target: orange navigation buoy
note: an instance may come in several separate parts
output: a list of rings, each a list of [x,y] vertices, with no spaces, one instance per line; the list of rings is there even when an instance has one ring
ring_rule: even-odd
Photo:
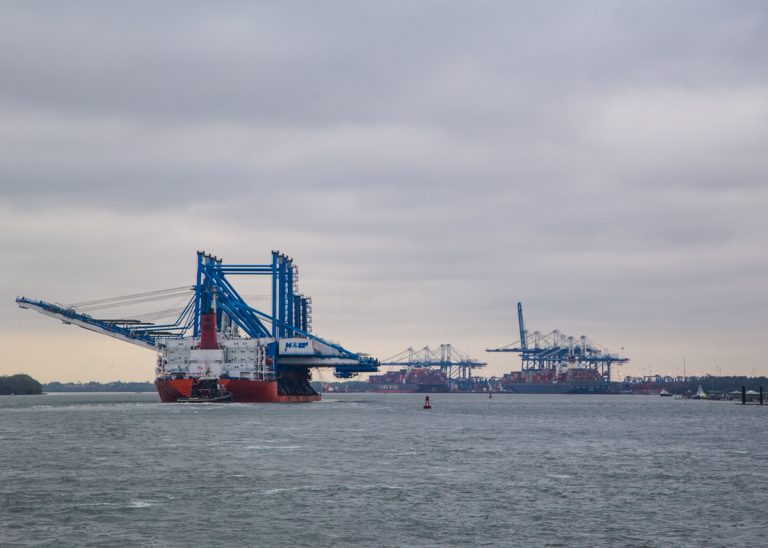
[[[424,406],[423,404],[423,409],[431,409],[431,404],[429,398],[429,396],[426,396],[425,399]]]

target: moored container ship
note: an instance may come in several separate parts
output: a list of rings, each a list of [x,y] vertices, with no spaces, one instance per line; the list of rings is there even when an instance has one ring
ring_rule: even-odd
[[[592,369],[566,366],[559,371],[551,369],[530,369],[508,373],[501,378],[500,385],[503,391],[524,394],[593,394],[608,393],[610,385],[599,373]]]
[[[447,377],[442,371],[426,367],[414,367],[395,371],[391,371],[378,375],[370,375],[369,380],[370,390],[374,392],[389,393],[437,393],[450,391]]]

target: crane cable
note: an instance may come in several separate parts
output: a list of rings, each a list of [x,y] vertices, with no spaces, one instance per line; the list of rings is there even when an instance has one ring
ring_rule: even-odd
[[[162,296],[163,294],[174,293],[182,294],[195,288],[192,286],[181,286],[172,288],[147,292],[121,296],[74,303],[67,305],[68,307],[77,308],[116,302],[119,301],[128,301],[154,296]]]

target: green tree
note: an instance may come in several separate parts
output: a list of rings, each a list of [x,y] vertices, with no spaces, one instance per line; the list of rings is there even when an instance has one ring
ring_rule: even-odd
[[[10,376],[0,376],[0,395],[8,395],[12,394],[21,395],[26,395],[43,394],[42,385],[30,376],[25,374],[17,374]]]

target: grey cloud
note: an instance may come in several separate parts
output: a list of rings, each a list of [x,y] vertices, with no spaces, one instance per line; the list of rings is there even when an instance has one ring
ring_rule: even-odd
[[[315,297],[317,329],[358,349],[386,356],[408,345],[451,342],[472,353],[515,339],[514,302],[522,299],[536,329],[558,328],[631,349],[639,363],[673,364],[687,339],[703,365],[721,363],[720,336],[748,339],[766,324],[768,164],[767,10],[762,2],[568,3],[508,2],[290,3],[17,3],[7,4],[0,26],[0,250],[15,259],[2,267],[0,325],[45,331],[44,324],[20,318],[11,301],[18,291],[65,302],[184,284],[192,275],[194,250],[204,248],[226,258],[260,261],[278,247],[295,257],[302,270],[302,288]],[[754,365],[755,346],[745,345],[738,360]],[[497,373],[511,367],[508,357],[491,356]]]
[[[521,99],[535,104],[543,98],[567,100],[570,93],[620,86],[641,86],[661,80],[686,85],[715,85],[714,75],[737,83],[766,78],[754,72],[766,31],[766,16],[761,4],[742,3],[726,9],[721,3],[692,2],[663,5],[602,3],[587,11],[566,3],[537,6],[533,3],[481,2],[470,7],[460,3],[361,4],[343,2],[324,4],[322,11],[303,4],[229,4],[194,7],[185,2],[163,10],[152,4],[133,3],[130,9],[114,4],[95,3],[87,9],[65,9],[52,3],[45,9],[23,3],[7,17],[2,50],[6,78],[5,95],[16,101],[64,109],[155,118],[169,118],[181,123],[202,118],[244,119],[269,126],[424,120],[434,124],[463,125],[514,120],[520,109],[509,108]]]

